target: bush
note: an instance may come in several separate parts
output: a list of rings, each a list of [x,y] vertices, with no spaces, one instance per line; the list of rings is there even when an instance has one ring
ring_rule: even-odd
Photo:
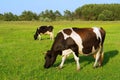
[[[99,20],[105,21],[106,18],[104,14],[100,13],[102,14],[99,14],[98,19]]]
[[[51,22],[52,20],[50,18],[46,17],[47,18],[40,17],[39,19],[40,21]]]
[[[113,15],[112,11],[106,10],[104,10],[104,12],[103,10],[101,14],[99,14],[98,19],[98,20],[109,21],[113,20]]]

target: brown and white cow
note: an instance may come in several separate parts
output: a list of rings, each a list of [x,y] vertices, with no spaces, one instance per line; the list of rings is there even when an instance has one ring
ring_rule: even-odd
[[[34,40],[38,39],[41,40],[41,34],[46,34],[50,35],[50,38],[52,41],[53,37],[53,26],[41,26],[39,27],[38,27],[34,35]]]
[[[103,49],[103,45],[105,37],[105,33],[106,34],[104,30],[103,29],[103,28],[94,27],[92,28],[69,28],[61,30],[57,35],[53,44],[51,48],[51,50],[48,50],[45,57],[45,62],[44,67],[47,68],[51,67],[54,63],[55,62],[58,55],[58,54],[62,55],[62,61],[59,67],[60,68],[62,68],[67,56],[72,53],[74,56],[74,58],[76,62],[77,66],[77,70],[81,69],[80,68],[79,59],[79,53],[85,55],[93,55],[95,59],[94,67],[96,67],[101,66],[103,58],[103,53],[104,55]]]

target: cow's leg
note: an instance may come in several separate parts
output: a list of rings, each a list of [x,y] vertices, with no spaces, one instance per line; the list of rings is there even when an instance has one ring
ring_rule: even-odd
[[[77,66],[77,70],[80,70],[79,58],[75,53],[76,52],[73,52],[74,58],[76,62]]]
[[[62,61],[59,67],[60,68],[62,68],[67,56],[69,56],[69,54],[73,52],[71,49],[67,49],[67,50],[62,51]]]
[[[41,40],[41,36],[42,35],[38,34],[38,39]]]
[[[95,61],[94,66],[94,68],[96,68],[100,59],[101,53],[101,47],[100,47],[97,52],[95,56],[94,54]]]
[[[53,32],[50,32],[50,38],[52,41],[54,37]]]
[[[102,46],[101,51],[99,62],[98,66],[101,66],[103,61],[104,55],[103,47]]]
[[[61,69],[62,68],[64,63],[66,59],[66,55],[63,55],[62,57],[62,61],[59,67]]]

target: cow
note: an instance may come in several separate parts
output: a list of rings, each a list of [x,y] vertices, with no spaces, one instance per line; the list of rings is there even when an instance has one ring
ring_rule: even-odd
[[[101,27],[84,28],[79,28],[73,27],[71,28],[67,28],[60,31],[55,38],[55,39],[50,50],[47,51],[45,57],[45,61],[44,68],[48,68],[47,69],[52,66],[55,62],[58,55],[62,55],[62,60],[60,65],[59,66],[60,70],[62,68],[67,56],[68,56],[72,53],[76,62],[77,66],[77,70],[80,70],[79,58],[79,54],[87,55],[85,56],[91,55],[95,58],[95,62],[93,67],[96,68],[96,67],[100,67],[102,63],[104,54],[103,47],[103,45],[106,33],[104,29]]]
[[[38,39],[41,40],[41,34],[46,34],[50,35],[50,39],[53,40],[53,26],[42,26],[38,27],[34,35],[34,40]]]

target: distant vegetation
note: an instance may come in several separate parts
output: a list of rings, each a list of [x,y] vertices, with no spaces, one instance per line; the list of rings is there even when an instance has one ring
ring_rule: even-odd
[[[120,4],[87,4],[83,6],[78,8],[73,12],[69,11],[70,10],[66,10],[65,9],[64,14],[62,14],[57,10],[55,11],[51,10],[47,10],[40,12],[42,13],[37,14],[31,11],[24,11],[20,14],[22,15],[16,15],[11,12],[7,12],[3,14],[0,14],[0,20],[7,21],[30,21],[34,20],[47,21],[52,21],[67,20],[74,20],[78,19],[83,20],[92,20],[107,21],[113,21],[120,20]]]

